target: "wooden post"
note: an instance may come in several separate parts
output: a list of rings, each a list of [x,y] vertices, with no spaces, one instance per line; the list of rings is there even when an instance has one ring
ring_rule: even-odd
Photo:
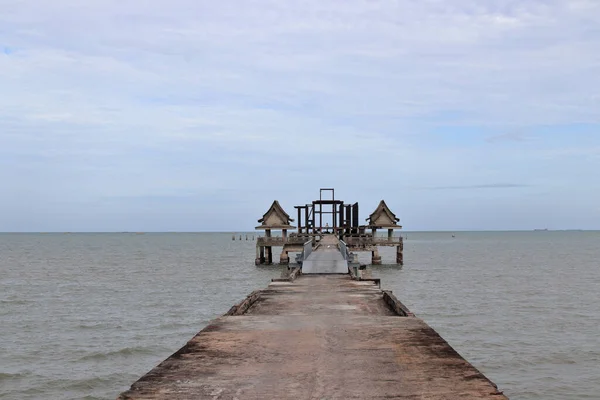
[[[271,265],[273,262],[272,246],[268,246],[266,247],[267,251],[267,262],[265,262],[269,265]]]
[[[312,233],[310,232],[309,221],[309,207],[307,204],[305,208],[304,207],[305,213],[305,219],[306,229],[306,233],[308,234]]]
[[[287,229],[283,229],[282,232],[282,236],[284,244],[287,240]]]
[[[388,229],[388,241],[392,241],[393,235],[393,231],[395,230],[391,229]]]
[[[260,246],[260,254],[259,256],[260,260],[260,264],[264,264],[265,262],[265,248],[264,246]]]
[[[319,233],[322,233],[323,224],[322,217],[322,211],[323,205],[320,201],[319,203]]]
[[[345,225],[347,226],[345,234],[348,235],[352,234],[351,233],[352,225],[352,205],[349,204],[345,206],[346,208]]]
[[[332,225],[333,225],[332,229],[332,233],[334,233],[334,235],[337,231],[337,205],[334,203],[332,206]]]
[[[341,203],[339,209],[339,214],[338,218],[339,232],[338,236],[342,241],[344,234],[344,230],[343,226],[345,225],[344,218],[344,211],[345,209],[343,203]]]

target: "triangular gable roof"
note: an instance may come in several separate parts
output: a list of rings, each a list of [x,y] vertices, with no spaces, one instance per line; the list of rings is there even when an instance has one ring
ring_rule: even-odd
[[[394,227],[401,227],[397,223],[400,219],[391,211],[387,205],[384,200],[381,200],[378,206],[372,214],[367,219],[369,226]],[[380,223],[382,218],[384,223]]]
[[[262,224],[255,229],[264,229],[268,228],[279,229],[294,229],[294,227],[289,224],[294,221],[284,210],[276,199],[271,206],[261,219],[257,221]]]

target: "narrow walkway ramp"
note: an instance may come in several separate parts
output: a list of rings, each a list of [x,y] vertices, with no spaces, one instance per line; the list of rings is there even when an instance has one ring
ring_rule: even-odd
[[[344,259],[338,247],[340,241],[333,235],[325,236],[321,239],[319,247],[314,251],[310,255],[302,264],[302,274],[344,274],[348,273],[348,265],[347,260]]]

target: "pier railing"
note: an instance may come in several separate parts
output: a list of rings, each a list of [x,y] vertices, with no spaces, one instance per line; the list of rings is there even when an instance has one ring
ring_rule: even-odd
[[[303,249],[301,253],[297,255],[296,260],[299,264],[303,264],[301,263],[308,258],[312,252],[313,248],[313,245],[312,240],[308,240],[310,241],[305,242],[303,246]]]
[[[340,240],[339,243],[339,249],[341,253],[344,260],[348,260],[349,256],[349,252],[346,244],[344,241]]]
[[[283,237],[259,237],[257,241],[257,244],[263,246],[282,246],[285,242]]]
[[[345,245],[349,247],[386,246],[396,246],[401,245],[403,241],[403,237],[375,237],[364,235],[366,236],[348,236],[344,237]],[[257,237],[257,246],[279,246],[290,245],[303,246],[307,239],[307,237],[295,236],[297,237],[289,237],[285,239],[282,237],[277,236],[271,237],[263,237]]]
[[[403,241],[402,237],[383,237],[361,236],[348,236],[344,238],[347,246],[358,247],[370,246],[374,245],[383,246],[387,245],[390,246],[395,246],[400,245]]]
[[[289,237],[285,240],[283,237],[277,236],[269,237],[263,236],[257,238],[257,246],[282,246],[285,244],[299,245],[303,245],[306,239],[298,237]]]

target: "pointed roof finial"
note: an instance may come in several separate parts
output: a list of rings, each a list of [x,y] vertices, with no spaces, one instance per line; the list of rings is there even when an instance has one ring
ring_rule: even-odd
[[[295,221],[286,213],[277,200],[275,200],[271,206],[261,219],[257,221],[262,224],[258,226],[254,229],[276,229],[274,230],[283,229],[293,229],[297,228],[289,223]]]
[[[369,227],[378,228],[395,228],[399,229],[403,227],[397,224],[400,220],[388,207],[384,200],[381,200],[378,206],[372,214],[366,219]]]

